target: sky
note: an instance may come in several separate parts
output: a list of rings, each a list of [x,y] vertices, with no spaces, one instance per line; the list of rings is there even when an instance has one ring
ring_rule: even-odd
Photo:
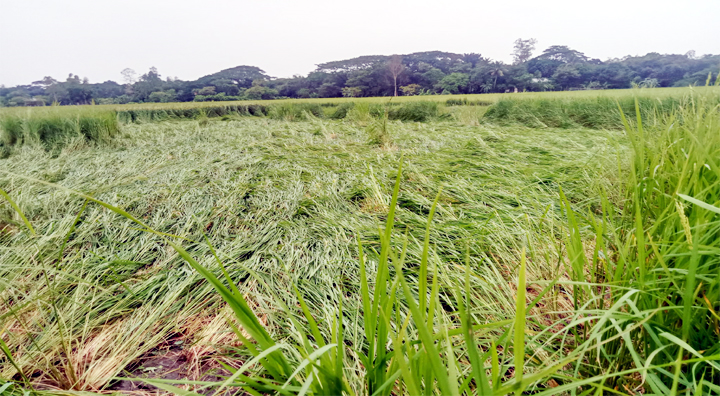
[[[566,45],[593,58],[605,59],[652,52],[684,54],[692,49],[698,54],[720,54],[720,0],[610,0],[596,1],[558,0],[510,0],[496,1],[423,0],[405,1],[383,0],[344,1],[312,0],[203,0],[199,1],[179,0],[0,0],[0,83],[9,86],[25,84],[50,76],[63,81],[70,72],[95,82],[110,80],[122,82],[121,70],[130,68],[142,74],[154,65],[162,76],[191,80],[237,65],[257,66],[273,77],[289,77],[296,74],[305,75],[321,63],[364,55],[406,53],[436,50],[460,53],[476,52],[493,59],[510,62],[513,43],[517,38],[537,38],[537,54],[551,45]]]

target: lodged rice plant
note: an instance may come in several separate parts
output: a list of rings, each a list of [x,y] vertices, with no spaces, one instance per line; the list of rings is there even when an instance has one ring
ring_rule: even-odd
[[[720,108],[708,98],[690,97],[651,117],[642,100],[632,103],[633,121],[622,103],[614,105],[623,130],[519,128],[464,122],[391,123],[393,150],[379,150],[359,121],[387,124],[387,115],[377,122],[369,105],[359,103],[348,110],[348,123],[319,120],[291,123],[282,118],[232,118],[229,123],[205,122],[200,134],[195,123],[124,124],[130,133],[118,139],[119,151],[97,146],[93,152],[64,153],[57,160],[40,151],[23,153],[0,168],[0,257],[0,389],[6,393],[75,394],[118,391],[118,382],[143,382],[175,394],[390,395],[514,395],[689,394],[720,395],[718,384],[720,205]],[[188,375],[180,379],[157,376],[143,363],[159,352],[181,354],[203,368],[197,357],[216,360],[219,379]]]
[[[450,364],[449,345],[457,361],[458,392],[480,392],[469,378],[463,335],[457,333],[459,300],[463,303],[490,384],[493,341],[497,355],[497,383],[505,386],[515,377],[514,332],[522,247],[526,247],[526,350],[540,357],[525,360],[526,393],[549,388],[556,377],[537,379],[531,375],[552,359],[545,353],[548,319],[538,313],[550,309],[546,298],[561,289],[556,285],[539,297],[547,279],[555,279],[557,210],[547,210],[557,198],[556,183],[562,183],[574,203],[591,195],[597,164],[583,165],[601,147],[621,134],[614,131],[514,131],[492,127],[468,127],[450,122],[390,123],[394,150],[385,150],[369,144],[367,130],[353,122],[315,120],[291,123],[267,118],[246,117],[228,122],[210,122],[198,133],[197,122],[127,123],[113,145],[63,151],[57,158],[37,150],[24,150],[0,164],[0,184],[32,224],[34,235],[11,205],[0,203],[0,335],[17,365],[28,377],[29,385],[16,376],[12,386],[55,392],[119,392],[133,378],[168,379],[153,359],[188,358],[177,371],[183,378],[171,385],[206,394],[216,391],[216,383],[193,373],[214,369],[227,378],[236,370],[255,358],[247,346],[257,344],[216,289],[156,234],[90,200],[36,180],[92,193],[92,197],[122,210],[169,238],[229,288],[221,264],[274,344],[294,347],[282,351],[292,374],[305,359],[295,352],[300,330],[306,334],[312,354],[321,341],[301,308],[301,296],[327,345],[332,343],[341,328],[344,381],[355,395],[365,393],[368,386],[379,389],[398,372],[383,334],[397,338],[397,326],[408,322],[404,344],[418,348],[420,322],[414,319],[395,265],[406,251],[401,271],[417,305],[424,300],[428,332],[436,339],[447,327],[450,337],[435,346],[442,362]],[[370,353],[361,289],[365,278],[371,299],[376,293],[385,233],[377,232],[377,223],[386,226],[390,208],[395,207],[385,280],[396,301],[387,333],[377,333]],[[245,367],[243,376],[277,382],[261,364]],[[12,380],[18,371],[5,359],[0,364],[0,378]],[[391,205],[400,154],[405,158],[395,205]],[[558,320],[570,318],[563,291],[559,291]],[[397,377],[379,392],[402,393],[403,379]],[[427,227],[433,202],[442,186],[431,226]],[[340,303],[343,311],[341,327],[332,324]],[[470,263],[470,294],[465,293],[466,264]],[[429,232],[426,263],[422,265],[425,233]],[[360,244],[366,277],[360,277]],[[304,369],[291,382],[308,380]],[[236,326],[248,343],[241,342],[231,326]],[[238,380],[231,383],[234,388],[250,389]],[[391,307],[384,304],[375,316],[379,317]],[[598,161],[615,156],[597,155]],[[427,292],[421,299],[420,283]]]

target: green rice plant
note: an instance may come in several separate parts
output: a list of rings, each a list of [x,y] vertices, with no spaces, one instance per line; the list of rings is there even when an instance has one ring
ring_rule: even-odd
[[[388,109],[387,116],[389,120],[411,121],[418,122],[425,122],[438,116],[439,114],[438,107],[438,103],[429,101],[425,102],[410,102],[402,104],[394,108]]]
[[[209,122],[209,118],[205,109],[200,109],[197,114],[195,118],[197,120],[198,124],[201,128],[204,127],[208,126]]]
[[[270,106],[268,116],[275,119],[281,119],[287,121],[296,121],[305,120],[307,114],[320,118],[324,118],[324,113],[323,108],[319,105],[315,104],[297,103],[284,103]]]
[[[111,111],[100,111],[92,110],[72,112],[60,110],[40,110],[34,111],[28,110],[24,115],[16,114],[0,115],[0,141],[4,147],[8,147],[19,144],[32,144],[41,146],[48,150],[62,147],[71,141],[77,139],[98,143],[105,143],[111,140],[119,131],[119,126],[115,112]]]
[[[381,232],[381,250],[372,294],[368,282],[362,242],[360,246],[361,305],[355,315],[346,315],[341,298],[333,316],[330,336],[323,335],[301,294],[295,290],[302,313],[309,326],[309,334],[282,297],[273,293],[273,299],[290,321],[295,340],[278,343],[265,329],[211,247],[226,283],[191,256],[186,249],[172,240],[174,236],[155,231],[142,221],[124,210],[84,194],[65,189],[135,223],[145,231],[161,238],[210,283],[232,310],[249,339],[237,327],[234,332],[253,357],[240,368],[224,366],[231,374],[222,383],[194,382],[201,385],[217,387],[216,394],[228,387],[238,387],[252,394],[266,393],[335,395],[342,394],[355,394],[346,376],[346,349],[343,326],[352,316],[364,318],[360,325],[366,341],[351,349],[364,367],[367,394],[388,395],[398,392],[412,394],[433,394],[437,390],[443,394],[456,395],[468,393],[486,395],[520,394],[532,384],[551,376],[566,364],[576,359],[576,353],[546,365],[541,363],[525,376],[526,278],[526,259],[523,251],[518,276],[515,318],[481,325],[473,324],[469,311],[470,278],[471,266],[466,264],[464,285],[465,295],[457,300],[459,309],[457,323],[446,322],[441,313],[437,265],[433,265],[430,291],[426,282],[420,282],[417,290],[413,290],[405,275],[408,239],[403,238],[403,248],[394,248],[391,243],[402,172],[402,163],[397,174],[385,227]],[[510,379],[503,379],[495,345],[480,357],[473,332],[512,325],[497,341],[508,338],[511,333],[515,375]],[[439,198],[439,193],[430,209],[419,270],[422,276],[429,276],[430,228]],[[198,395],[173,386],[173,380],[146,380],[151,384],[174,393]],[[458,353],[467,353],[473,368],[468,372],[458,365]],[[489,379],[482,361],[493,360]],[[456,342],[468,342],[464,352],[456,349]],[[259,365],[263,370],[250,370]],[[464,287],[456,284],[456,292]],[[261,283],[261,278],[250,271]]]
[[[484,115],[489,107],[483,106],[464,106],[457,106],[452,109],[450,113],[453,119],[457,122],[464,125],[475,126],[479,126]]]
[[[373,121],[373,106],[371,106],[371,103],[365,102],[358,102],[348,110],[345,119],[362,125],[366,125]]]
[[[490,101],[474,100],[470,100],[467,98],[453,98],[445,101],[446,106],[490,106],[495,102]]]
[[[634,112],[634,103],[638,101],[641,114],[646,123],[657,123],[682,104],[685,99],[678,97],[657,98],[644,96],[615,99],[600,97],[589,99],[534,99],[530,100],[514,99],[502,99],[490,107],[483,117],[486,121],[502,125],[511,125],[518,124],[534,128],[574,128],[581,127],[597,129],[605,128],[610,129],[622,129],[623,125],[618,107],[624,112]],[[720,95],[698,95],[711,103],[720,104]]]
[[[619,221],[615,206],[624,207],[626,173],[612,174],[613,167],[629,169],[629,137],[617,130],[503,128],[490,124],[470,128],[454,122],[386,123],[399,150],[369,149],[366,129],[351,120],[341,122],[318,120],[291,122],[245,116],[232,123],[211,122],[198,134],[196,122],[127,123],[119,145],[66,152],[58,159],[31,147],[0,163],[0,184],[33,225],[35,237],[10,205],[0,203],[0,252],[0,321],[8,325],[7,344],[18,366],[37,384],[70,392],[112,392],[121,378],[136,378],[138,362],[169,346],[182,334],[182,353],[192,353],[192,323],[205,313],[221,320],[227,306],[246,313],[243,324],[231,308],[228,325],[215,331],[229,337],[215,343],[218,353],[204,357],[227,362],[227,378],[219,382],[148,379],[171,391],[209,393],[223,385],[248,393],[310,393],[383,394],[505,394],[595,394],[633,391],[636,379],[665,370],[674,375],[676,358],[661,364],[643,357],[644,350],[632,344],[662,309],[634,311],[637,289],[605,282],[626,245],[615,248],[615,233],[634,250],[630,233],[636,221]],[[566,236],[559,222],[573,206],[577,229]],[[60,185],[93,194],[71,195],[36,179],[51,180]],[[133,220],[96,202],[86,206],[86,195],[133,216]],[[0,377],[11,378],[17,371],[3,360]],[[690,365],[707,363],[686,355],[680,374]],[[395,167],[401,150],[408,162],[401,173]],[[44,270],[50,276],[50,287],[42,282]],[[558,185],[563,187],[563,206],[557,196]],[[389,106],[366,101],[384,112]],[[163,237],[185,250],[181,255]],[[688,380],[678,375],[678,390]],[[200,266],[187,265],[185,254]],[[636,365],[633,350],[644,360]],[[619,303],[609,305],[607,294]]]
[[[390,148],[393,143],[392,138],[389,132],[388,125],[388,120],[389,118],[387,108],[384,115],[379,119],[370,124],[367,128],[369,139],[368,143],[382,148]]]
[[[0,142],[6,147],[12,146],[22,141],[23,135],[23,127],[21,118],[14,116],[5,116],[0,118]]]
[[[338,105],[334,111],[329,117],[329,118],[334,119],[342,119],[346,118],[350,110],[354,108],[355,104],[351,102],[347,103],[342,103]]]
[[[720,332],[718,312],[720,307],[720,218],[720,168],[717,160],[720,154],[720,106],[704,98],[687,98],[679,107],[667,114],[661,122],[648,126],[644,121],[640,100],[635,102],[635,125],[630,125],[621,108],[620,115],[633,148],[629,171],[622,176],[627,180],[627,198],[618,209],[605,200],[600,219],[591,213],[578,219],[573,214],[568,201],[564,199],[569,221],[568,253],[575,280],[581,281],[590,269],[595,286],[588,285],[575,290],[576,308],[588,303],[603,311],[609,306],[622,307],[623,315],[610,315],[594,324],[590,331],[578,335],[578,339],[594,339],[601,331],[610,336],[621,334],[632,326],[634,330],[599,349],[589,350],[588,360],[599,363],[578,369],[588,369],[590,376],[609,372],[641,369],[641,380],[618,377],[607,380],[608,387],[625,386],[627,390],[643,388],[653,394],[720,394]],[[591,258],[586,255],[580,233],[581,227],[588,227],[595,232],[595,247]]]
[[[269,114],[269,106],[258,104],[243,104],[209,105],[192,102],[193,106],[171,106],[147,106],[135,108],[118,108],[117,112],[119,120],[124,123],[158,122],[173,119],[184,119],[211,118],[229,116],[258,116],[263,117]]]

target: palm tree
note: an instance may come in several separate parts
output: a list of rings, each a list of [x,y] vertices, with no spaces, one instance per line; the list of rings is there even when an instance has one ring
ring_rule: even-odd
[[[491,64],[490,75],[494,77],[494,81],[492,86],[493,92],[496,88],[497,80],[499,76],[504,76],[504,69],[505,69],[504,65],[500,62],[494,62]]]

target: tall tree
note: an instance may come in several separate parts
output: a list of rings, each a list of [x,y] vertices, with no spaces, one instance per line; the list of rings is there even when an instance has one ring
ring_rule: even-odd
[[[45,76],[42,80],[35,81],[31,83],[32,85],[39,86],[43,88],[46,88],[50,86],[58,83],[58,81],[53,78],[49,76]]]
[[[394,96],[398,97],[397,81],[398,77],[403,71],[405,67],[402,62],[402,56],[398,55],[393,55],[390,60],[388,64],[388,68],[393,78],[394,84]]]
[[[518,64],[523,63],[530,59],[535,48],[537,40],[533,38],[525,40],[518,38],[514,43],[514,49],[512,54],[514,60],[514,64]]]
[[[129,68],[125,68],[125,69],[121,71],[121,73],[126,84],[130,85],[136,82],[136,73],[133,69]]]
[[[546,49],[538,58],[559,61],[563,63],[578,63],[587,62],[588,58],[581,52],[571,49],[567,46],[555,45]]]
[[[492,88],[493,92],[496,89],[498,77],[500,77],[504,76],[504,71],[505,67],[503,63],[501,62],[496,61],[491,64],[490,71],[490,75],[494,77]]]
[[[478,63],[482,61],[483,61],[482,55],[477,53],[465,53],[467,54],[463,54],[462,60],[467,63],[471,64],[471,68],[475,68]]]

